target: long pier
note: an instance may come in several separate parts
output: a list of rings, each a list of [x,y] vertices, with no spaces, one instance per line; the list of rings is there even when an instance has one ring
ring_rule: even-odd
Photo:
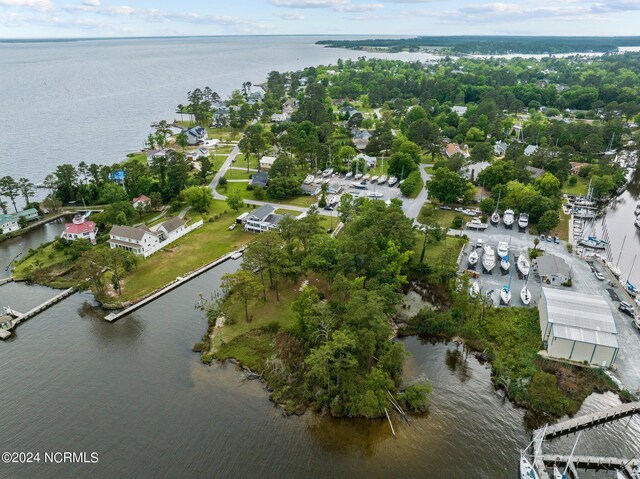
[[[246,246],[241,247],[238,251],[234,251],[183,276],[179,276],[171,283],[121,311],[108,314],[105,318],[106,321],[113,322],[129,314],[164,295],[209,270],[232,258],[232,256],[239,252],[244,252]]]
[[[640,413],[640,400],[607,409],[602,411],[573,418],[554,425],[539,429],[534,432],[534,466],[541,479],[550,479],[546,469],[546,464],[566,464],[569,460],[568,456],[549,454],[543,454],[542,447],[544,440],[566,435]],[[640,467],[640,459],[631,460],[619,458],[588,456],[573,456],[570,461],[575,467],[596,469],[611,468],[620,468],[627,465]]]
[[[33,317],[42,312],[66,298],[75,292],[75,288],[69,288],[50,299],[26,312],[27,313],[21,313],[10,308],[9,307],[5,308],[6,313],[13,318],[11,330],[19,324]],[[10,331],[6,330],[2,330],[5,332],[0,337],[0,339],[7,339],[10,335]]]

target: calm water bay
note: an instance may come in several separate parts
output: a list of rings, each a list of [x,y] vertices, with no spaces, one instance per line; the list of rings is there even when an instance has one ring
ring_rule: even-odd
[[[73,452],[99,453],[99,464],[69,465],[0,465],[0,478],[158,478],[197,477],[232,478],[400,477],[423,478],[516,478],[518,450],[529,442],[523,411],[515,408],[491,387],[490,370],[452,343],[431,343],[408,337],[404,342],[412,355],[405,368],[406,380],[427,376],[434,388],[430,413],[405,425],[394,416],[397,438],[393,437],[386,421],[337,420],[308,413],[300,417],[286,417],[268,401],[267,393],[258,381],[242,382],[237,368],[231,364],[204,366],[190,349],[206,330],[206,319],[194,306],[200,292],[208,295],[219,288],[221,275],[238,267],[238,262],[228,262],[112,325],[89,294],[76,294],[19,327],[11,340],[0,343],[0,451]],[[59,162],[89,162],[110,163],[141,147],[150,122],[171,116],[188,89],[208,85],[224,95],[244,81],[261,82],[269,71],[294,69],[362,54],[314,47],[312,37],[125,40],[0,45],[0,175],[27,176],[38,182]],[[640,432],[639,418],[585,433],[578,451],[610,455],[633,455]],[[0,244],[0,277],[15,256],[60,234],[62,223],[53,224]],[[12,283],[0,287],[0,305],[25,310],[56,294],[49,288]],[[613,395],[592,395],[582,408],[586,411],[617,404]],[[549,450],[567,451],[572,438],[549,444]]]

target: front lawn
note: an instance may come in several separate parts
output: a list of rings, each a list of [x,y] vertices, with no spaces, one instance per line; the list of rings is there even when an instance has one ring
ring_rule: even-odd
[[[577,182],[574,186],[570,186],[568,180],[564,185],[562,189],[562,193],[575,195],[582,196],[586,196],[588,190],[589,180],[586,178],[584,178],[577,176],[574,177],[577,178]]]

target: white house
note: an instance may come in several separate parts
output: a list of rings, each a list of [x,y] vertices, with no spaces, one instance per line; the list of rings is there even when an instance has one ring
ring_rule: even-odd
[[[133,207],[137,209],[146,207],[150,203],[151,199],[145,195],[140,195],[140,196],[133,199],[132,201]]]
[[[508,147],[508,144],[502,141],[498,142],[494,145],[494,152],[496,156],[504,156]]]
[[[173,218],[165,221],[157,228],[156,232],[161,233],[161,240],[167,240],[180,235],[185,230],[186,221],[178,217]]]
[[[109,232],[110,238],[108,242],[111,248],[122,248],[132,252],[138,255],[143,255],[161,242],[161,233],[152,231],[146,226],[135,227],[114,225]]]
[[[284,216],[275,213],[275,207],[268,205],[264,205],[248,214],[244,220],[244,227],[246,231],[258,233],[275,229]]]
[[[286,113],[275,113],[271,115],[271,121],[274,123],[282,123],[290,120],[290,115]]]
[[[196,145],[201,143],[209,137],[205,128],[198,126],[188,129],[183,131],[187,135],[188,145]]]
[[[95,223],[91,221],[86,221],[85,217],[81,215],[75,215],[71,223],[64,224],[66,225],[61,237],[69,241],[73,241],[81,239],[89,240],[92,244],[96,244],[96,235],[98,230]]]
[[[276,159],[276,157],[267,156],[263,156],[259,161],[259,165],[261,170],[270,170],[272,166]]]
[[[38,211],[34,208],[29,208],[24,210],[17,213],[11,214],[0,214],[0,234],[4,234],[19,230],[20,228],[20,218],[24,218],[28,221],[33,221],[39,219]]]
[[[542,339],[550,357],[563,359],[605,367],[609,367],[615,362],[619,349],[616,326],[609,306],[603,298],[599,296],[549,288],[542,288],[542,293],[539,303],[539,317]]]

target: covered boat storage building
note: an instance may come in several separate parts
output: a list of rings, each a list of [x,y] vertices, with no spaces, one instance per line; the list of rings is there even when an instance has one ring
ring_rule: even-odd
[[[550,357],[586,363],[609,368],[615,361],[619,348],[614,320],[610,307],[602,297],[550,288],[542,288],[542,293],[539,303],[539,317],[542,339]]]

